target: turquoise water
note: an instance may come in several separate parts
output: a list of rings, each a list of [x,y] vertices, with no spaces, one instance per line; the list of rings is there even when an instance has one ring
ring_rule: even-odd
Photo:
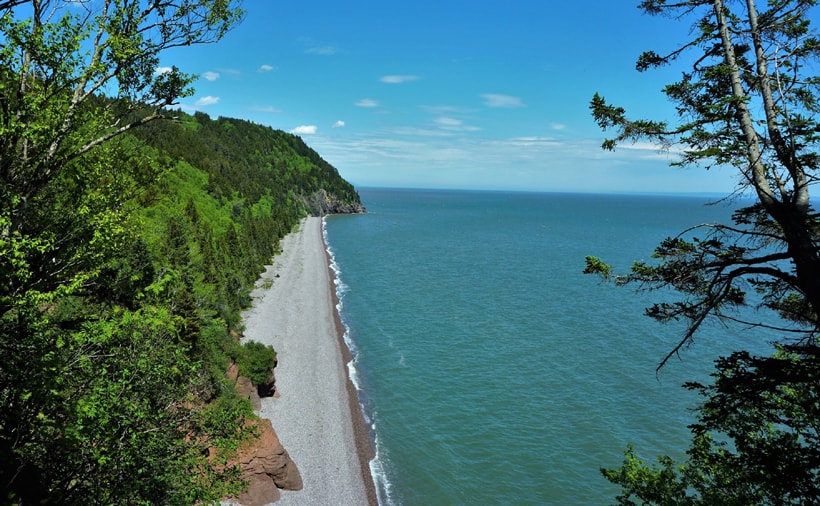
[[[600,466],[618,466],[629,442],[649,461],[662,452],[679,457],[686,448],[695,397],[679,387],[685,381],[707,379],[713,358],[745,344],[756,336],[719,328],[708,329],[687,352],[656,375],[655,365],[676,344],[682,328],[660,325],[642,315],[643,307],[665,294],[635,295],[629,288],[616,288],[582,273],[585,255],[595,254],[624,271],[635,259],[647,259],[658,241],[691,225],[727,219],[732,209],[719,205],[706,207],[707,198],[399,190],[361,190],[368,215],[327,217],[325,233],[337,270],[342,316],[355,357],[353,371],[369,421],[373,424],[378,456],[374,464],[381,505],[530,504],[580,505],[613,503],[618,490],[600,476]]]

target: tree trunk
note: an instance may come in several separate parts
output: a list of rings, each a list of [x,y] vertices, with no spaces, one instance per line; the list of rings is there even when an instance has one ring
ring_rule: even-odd
[[[733,95],[736,99],[733,103],[738,121],[746,140],[746,156],[749,163],[749,177],[760,201],[770,216],[780,225],[788,252],[792,259],[802,292],[813,309],[814,317],[820,314],[820,260],[814,240],[812,219],[810,214],[807,179],[804,170],[794,163],[794,157],[778,151],[778,159],[790,174],[793,186],[792,195],[785,194],[778,200],[767,179],[767,168],[763,162],[758,135],[754,128],[754,123],[747,106],[747,96],[744,91],[731,34],[727,21],[723,0],[713,0],[713,6],[723,47],[724,59],[729,69]],[[754,0],[747,0],[749,20],[754,42],[759,85],[763,99],[769,133],[774,137],[773,142],[783,142],[779,131],[765,54],[762,47],[760,30]]]

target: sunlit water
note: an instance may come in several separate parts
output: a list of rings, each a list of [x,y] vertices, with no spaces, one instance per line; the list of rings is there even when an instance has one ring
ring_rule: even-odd
[[[636,295],[628,288],[616,288],[582,273],[585,255],[597,255],[623,271],[636,259],[648,259],[657,242],[692,225],[728,219],[730,207],[706,205],[708,198],[395,190],[361,190],[368,215],[328,217],[325,232],[337,269],[342,314],[355,355],[354,370],[368,419],[373,423],[379,456],[373,463],[382,505],[527,504],[610,504],[619,490],[600,476],[600,466],[618,466],[629,442],[649,461],[662,452],[680,457],[686,448],[696,397],[679,386],[686,380],[706,380],[715,356],[749,344],[750,333],[710,327],[691,348],[656,375],[656,365],[681,337],[681,327],[660,325],[641,315],[645,305],[665,294]]]

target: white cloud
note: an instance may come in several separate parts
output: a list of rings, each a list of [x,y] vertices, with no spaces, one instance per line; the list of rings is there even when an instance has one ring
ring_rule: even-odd
[[[268,64],[263,64],[258,68],[257,72],[263,73],[268,72],[275,70],[275,67],[272,66]]]
[[[172,67],[164,66],[160,66],[162,67],[157,67],[154,71],[154,76],[172,72]]]
[[[195,103],[196,106],[205,106],[217,104],[220,100],[220,97],[209,96],[205,96],[197,100]]]
[[[209,81],[213,81],[217,80],[220,76],[220,74],[216,72],[208,71],[202,74],[203,78]]]
[[[498,108],[510,108],[523,107],[524,105],[520,98],[508,95],[487,93],[480,96],[484,99],[484,103],[487,107]]]
[[[550,126],[551,129],[556,130],[563,130],[567,127],[566,126],[565,124],[557,123],[552,123]]]
[[[451,137],[455,134],[451,131],[445,131],[440,128],[424,128],[408,126],[394,128],[389,131],[393,134],[403,136],[430,137]]]
[[[446,105],[434,106],[426,105],[422,105],[420,108],[432,114],[467,114],[475,112],[475,110],[462,107]]]
[[[310,37],[300,37],[296,40],[305,48],[304,52],[308,54],[327,56],[333,55],[341,51],[337,47],[319,42],[317,42]]]
[[[733,186],[732,178],[716,171],[674,171],[666,167],[669,160],[656,159],[655,154],[639,145],[627,150],[617,150],[613,153],[601,150],[597,139],[565,139],[537,136],[527,136],[499,139],[463,135],[438,128],[438,132],[415,130],[399,135],[395,131],[383,132],[379,135],[340,139],[319,135],[311,139],[311,146],[350,180],[364,186],[391,186],[569,191],[668,191],[669,187],[681,191],[722,191]],[[451,119],[440,122],[455,126],[458,122]]]
[[[645,141],[630,143],[625,142],[617,145],[616,150],[624,150],[632,153],[639,158],[644,159],[670,160],[672,157],[676,157],[683,154],[685,150],[683,146],[679,145],[674,145],[665,147]]]
[[[421,79],[421,77],[416,75],[386,75],[382,77],[381,76],[380,81],[384,83],[395,84],[399,84],[407,82]]]
[[[353,104],[359,107],[371,108],[378,107],[379,103],[372,99],[366,98],[357,101]]]
[[[461,126],[463,123],[462,121],[457,119],[445,117],[441,117],[434,120],[437,125],[447,127]]]
[[[316,134],[317,130],[318,130],[317,126],[313,125],[301,125],[291,130],[291,133],[298,135],[309,135]]]
[[[273,106],[253,106],[252,108],[254,111],[266,113],[278,113],[282,112],[281,110]]]
[[[337,120],[332,126],[332,128],[341,128],[345,126],[345,122],[342,120]]]
[[[475,126],[465,125],[463,121],[455,118],[447,117],[439,117],[434,120],[434,123],[439,127],[445,130],[458,131],[476,131],[481,130],[480,128]]]

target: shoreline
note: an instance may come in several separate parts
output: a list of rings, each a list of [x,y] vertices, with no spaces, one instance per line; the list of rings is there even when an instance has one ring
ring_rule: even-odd
[[[324,239],[322,217],[308,217],[301,221],[298,228],[282,239],[282,248],[261,276],[252,294],[253,304],[241,315],[245,328],[242,339],[272,345],[277,353],[278,364],[275,370],[277,396],[262,399],[258,415],[271,421],[278,438],[298,468],[303,480],[303,489],[298,491],[281,490],[277,505],[354,504],[378,505],[375,484],[368,466],[374,450],[347,364],[352,357],[344,338],[345,328],[341,321],[330,256]]]
[[[320,230],[327,266],[331,299],[333,303],[333,315],[336,332],[345,370],[347,396],[353,427],[355,443],[369,506],[378,506],[378,496],[369,463],[375,456],[374,442],[371,437],[370,430],[365,421],[358,393],[346,366],[353,360],[353,356],[344,339],[346,330],[339,313],[339,300],[335,284],[336,274],[331,267],[331,260],[324,234],[325,223],[323,218]]]

